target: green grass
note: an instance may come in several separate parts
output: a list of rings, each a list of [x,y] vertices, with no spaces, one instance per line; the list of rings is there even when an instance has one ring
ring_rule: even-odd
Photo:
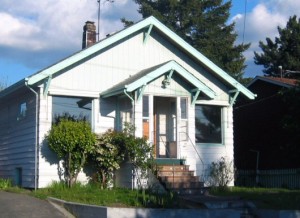
[[[32,193],[33,196],[44,199],[47,197],[52,197],[68,201],[81,203],[88,204],[105,206],[124,207],[141,207],[164,208],[171,208],[175,207],[174,202],[176,202],[176,198],[171,194],[164,194],[152,193],[148,191],[123,189],[120,188],[116,189],[101,189],[95,185],[87,184],[88,185],[76,184],[71,188],[67,188],[64,184],[60,183],[54,183],[47,188],[40,189]]]
[[[12,186],[12,183],[10,179],[2,179],[1,177],[0,182],[0,190],[3,189],[4,189],[8,188]]]
[[[74,185],[72,188],[67,188],[64,184],[55,182],[49,187],[32,191],[16,187],[11,187],[11,185],[6,185],[7,183],[0,180],[0,185],[5,186],[6,187],[0,189],[11,192],[31,195],[45,200],[48,197],[52,197],[68,201],[87,204],[116,207],[134,207],[157,208],[180,208],[178,202],[178,198],[171,193],[162,195],[157,193],[152,193],[148,191],[141,191],[125,189],[101,189],[97,186],[91,184],[83,185],[79,183]],[[226,189],[219,189],[215,188],[210,190],[210,195],[223,196],[237,196],[242,199],[252,201],[260,209],[291,210],[300,210],[300,190],[296,190],[263,188],[254,188],[233,187]]]
[[[255,203],[256,207],[262,209],[288,210],[300,210],[300,190],[293,190],[273,188],[256,188],[234,187],[229,188],[221,190],[216,188],[210,190],[210,194],[220,196],[238,196],[245,200],[249,200]]]

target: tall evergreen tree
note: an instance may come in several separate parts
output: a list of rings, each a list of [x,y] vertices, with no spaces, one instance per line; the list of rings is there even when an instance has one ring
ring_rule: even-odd
[[[266,45],[260,40],[259,45],[262,50],[261,54],[254,52],[255,57],[254,58],[256,65],[263,65],[265,69],[263,70],[266,76],[280,76],[283,72],[283,76],[292,77],[299,77],[300,65],[300,17],[298,20],[296,15],[289,18],[285,28],[278,28],[279,37],[275,37],[274,43],[270,38],[266,38]],[[282,72],[281,67],[284,71]]]
[[[236,79],[241,81],[245,67],[245,58],[242,53],[244,51],[249,48],[250,44],[245,44],[235,45],[237,35],[234,31],[234,23],[228,25],[229,11],[231,7],[231,0],[227,1],[224,4],[222,0],[144,0],[134,0],[139,6],[139,12],[145,18],[151,15],[154,16],[171,29],[191,45]],[[126,24],[125,19],[121,20]]]

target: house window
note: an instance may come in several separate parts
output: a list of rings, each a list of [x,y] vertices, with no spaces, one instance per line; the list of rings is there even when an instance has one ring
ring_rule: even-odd
[[[117,125],[119,125],[118,126],[117,130],[121,131],[122,130],[125,128],[125,124],[128,123],[134,124],[133,123],[133,119],[132,121],[133,115],[133,111],[132,104],[129,98],[127,97],[120,97],[118,101],[119,113],[119,117],[120,119]]]
[[[148,118],[149,116],[149,96],[143,96],[143,117]]]
[[[180,98],[181,115],[181,119],[187,119],[187,98]]]
[[[53,122],[57,122],[56,121],[57,118],[63,116],[72,117],[76,119],[83,119],[89,122],[91,121],[92,103],[92,99],[88,98],[65,97],[63,96],[53,96],[52,99],[52,116]]]
[[[25,118],[26,116],[27,110],[27,106],[26,102],[24,102],[20,104],[19,109],[19,114],[17,118],[17,120],[20,120]]]
[[[149,138],[149,96],[143,96],[143,136],[147,138],[148,140]]]
[[[195,105],[195,135],[196,143],[204,143],[221,144],[222,142],[222,138],[221,113],[222,109],[220,106],[202,105]]]

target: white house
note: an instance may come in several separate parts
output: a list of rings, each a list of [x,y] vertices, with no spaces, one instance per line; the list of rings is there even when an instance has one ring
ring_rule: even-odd
[[[86,48],[65,59],[22,80],[0,92],[0,177],[13,179],[15,183],[27,188],[39,188],[47,186],[51,181],[60,179],[59,168],[54,154],[50,152],[44,141],[45,135],[51,127],[54,115],[67,111],[76,115],[82,114],[88,117],[94,132],[100,133],[112,128],[120,131],[124,122],[132,122],[136,128],[136,136],[148,136],[150,143],[155,144],[155,158],[185,158],[191,169],[195,171],[196,175],[201,175],[203,171],[212,161],[216,161],[222,156],[233,160],[233,125],[232,106],[238,94],[244,95],[250,99],[254,99],[255,95],[204,56],[155,18],[149,17]],[[88,31],[84,33],[84,39],[87,43],[90,37]],[[85,180],[84,172],[79,179]],[[92,24],[87,22],[86,26]]]

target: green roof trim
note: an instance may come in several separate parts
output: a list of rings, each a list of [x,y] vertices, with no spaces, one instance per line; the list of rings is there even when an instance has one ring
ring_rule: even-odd
[[[228,84],[238,90],[250,99],[254,99],[255,95],[245,87],[234,79],[194,48],[186,42],[171,30],[155,18],[152,16],[134,24],[130,26],[119,32],[99,42],[94,45],[75,54],[45,69],[27,78],[28,80],[28,85],[34,85],[40,82],[46,78],[59,72],[70,66],[91,55],[134,33],[143,29],[147,28],[150,33],[152,29],[158,29],[162,33],[168,37],[172,42],[180,46],[184,50],[190,54],[198,60],[215,74]],[[153,26],[153,28],[150,27]]]
[[[199,90],[206,94],[206,95],[212,99],[216,96],[215,92],[198,79],[175,61],[173,60],[163,64],[144,70],[127,79],[111,88],[105,91],[100,94],[101,97],[108,97],[120,94],[124,92],[129,93],[133,92],[142,87],[148,84],[152,81],[163,75],[168,74],[168,76],[170,71],[174,71],[180,75]]]

